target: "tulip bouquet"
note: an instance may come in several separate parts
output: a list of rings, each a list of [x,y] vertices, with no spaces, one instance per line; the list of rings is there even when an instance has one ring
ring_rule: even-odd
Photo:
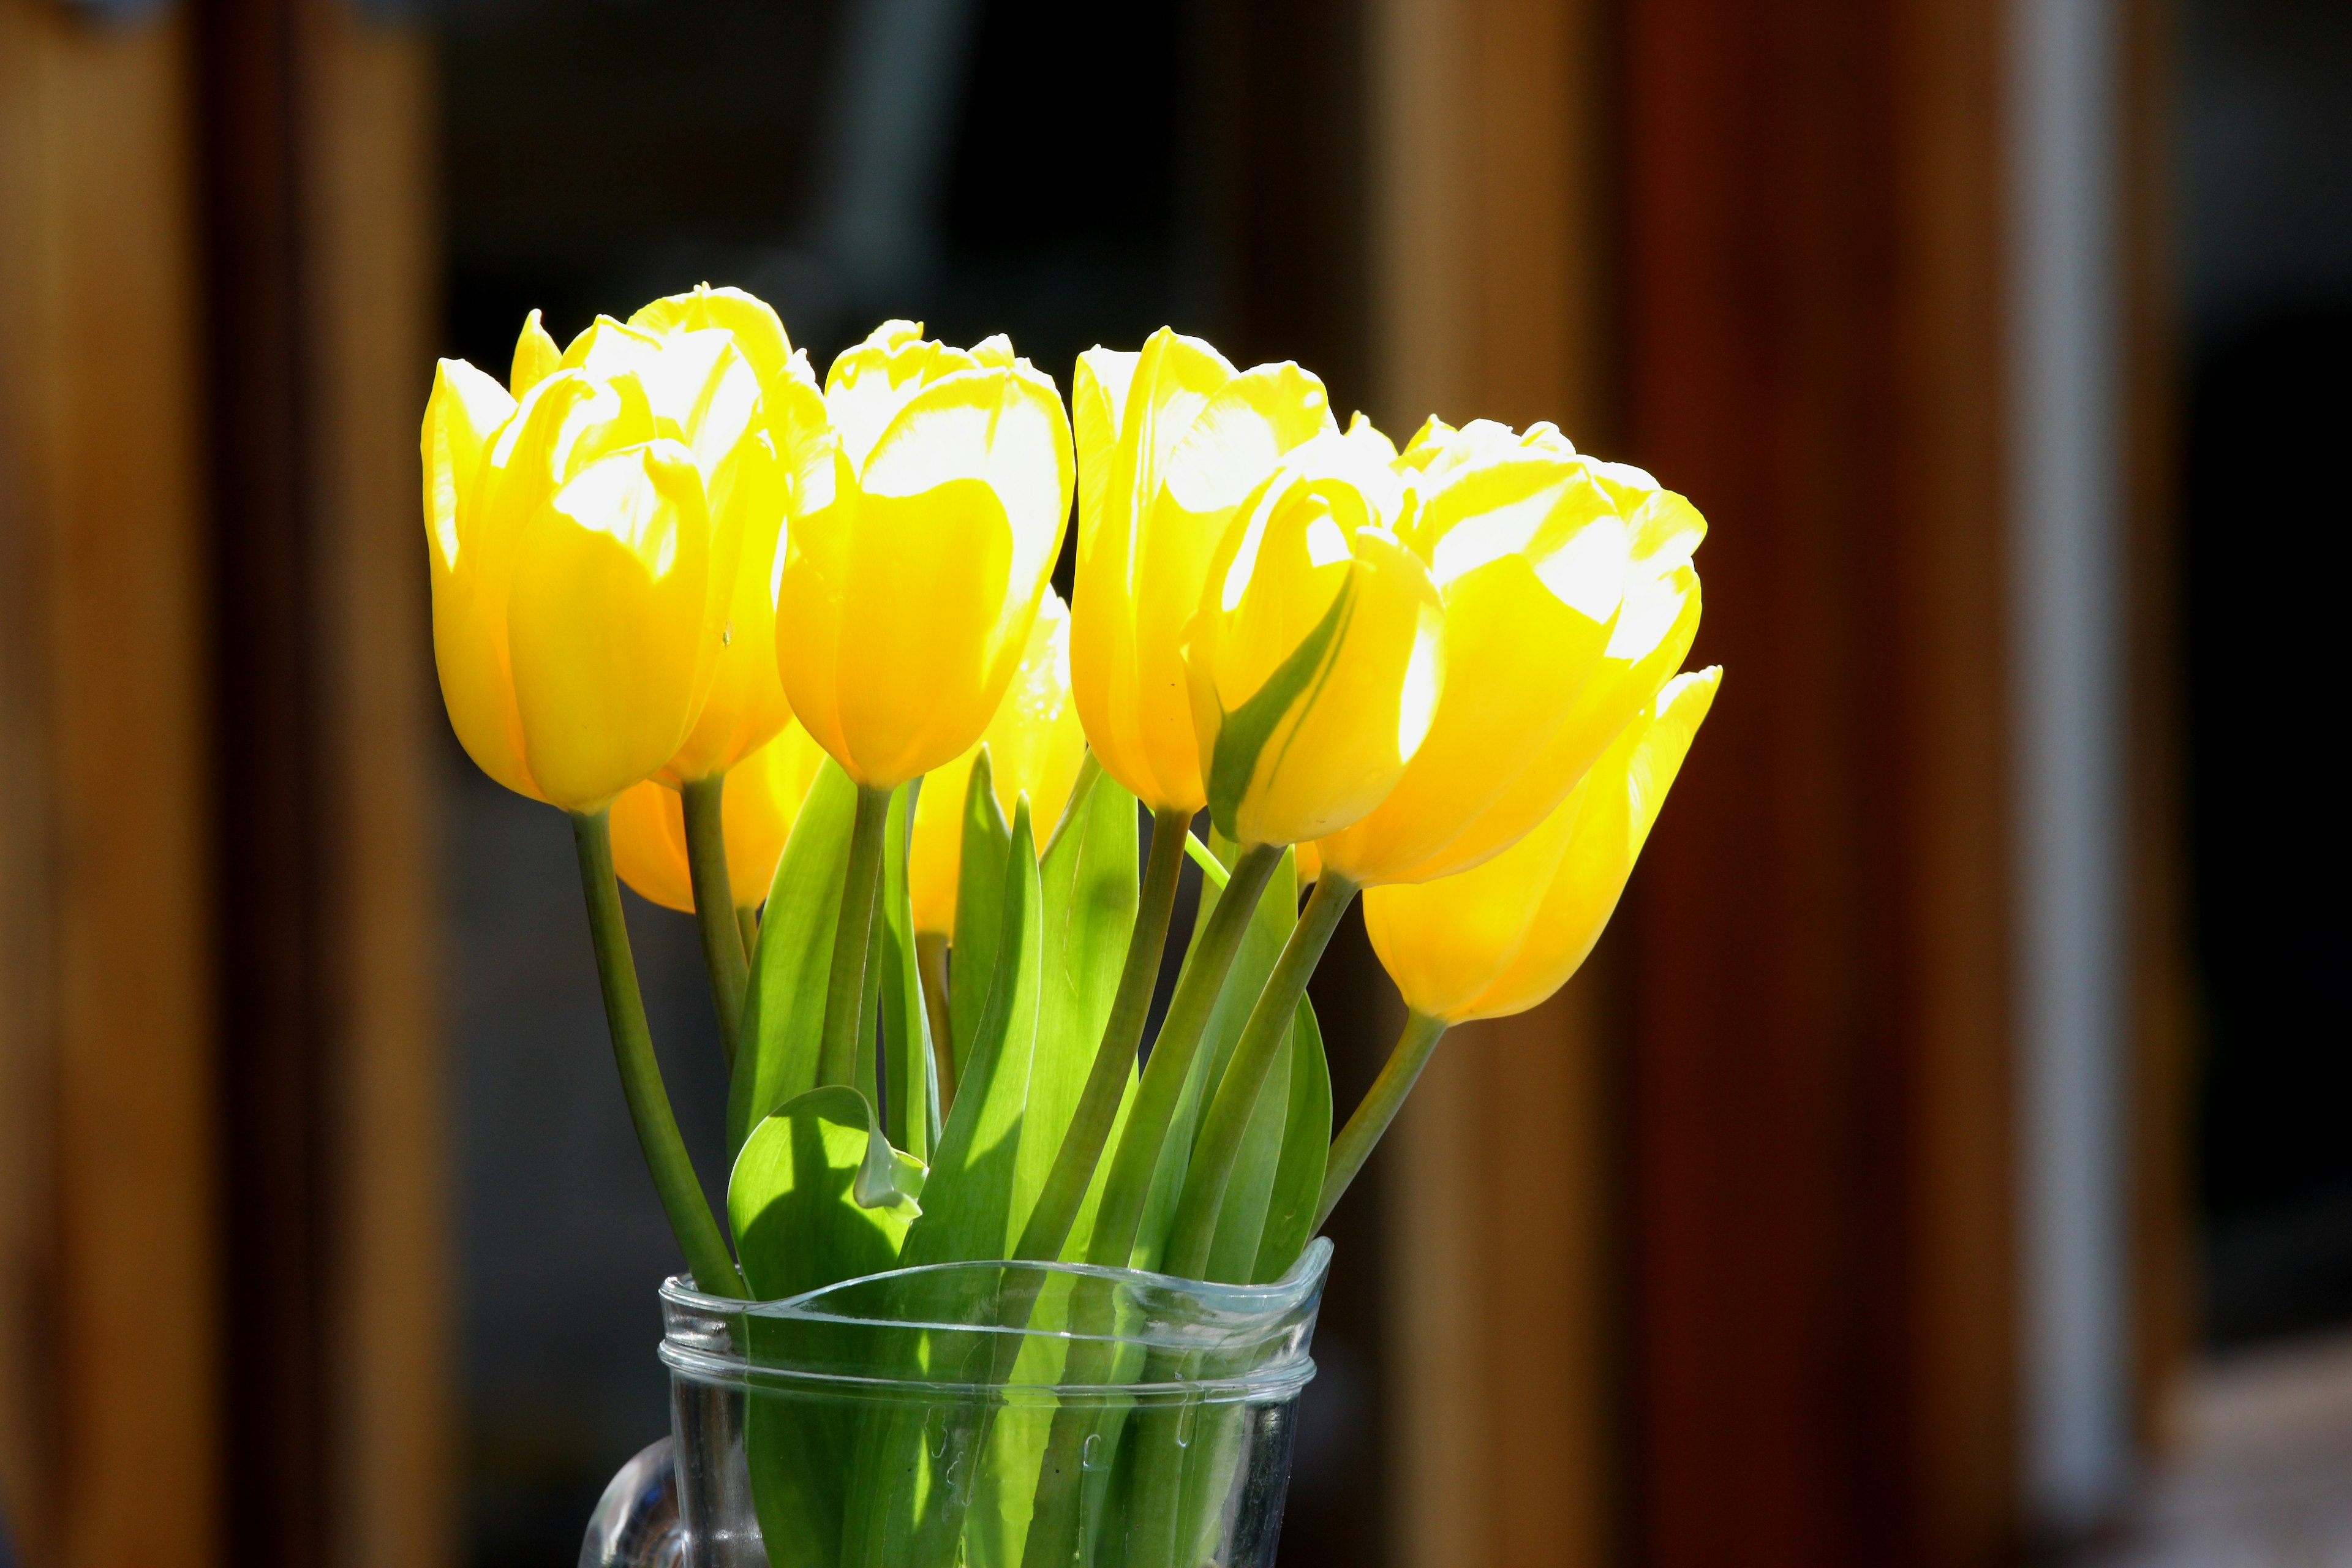
[[[1317,378],[1288,363],[1237,370],[1206,342],[1162,330],[1134,353],[1092,349],[1076,364],[1070,403],[1001,337],[959,350],[894,321],[835,360],[821,386],[772,310],[741,291],[698,288],[556,345],[532,314],[505,384],[461,362],[442,362],[423,425],[424,492],[438,672],[457,735],[491,777],[571,815],[613,1044],[633,1122],[695,1284],[708,1296],[775,1301],[900,1268],[974,1260],[1055,1260],[1244,1285],[1284,1276],[1358,1173],[1450,1025],[1531,1008],[1559,988],[1593,946],[1716,689],[1717,671],[1676,674],[1699,620],[1699,514],[1640,470],[1583,458],[1555,428],[1428,423],[1401,450],[1360,415],[1342,430]],[[1071,1500],[1105,1431],[1087,1415],[1055,1424],[992,1489],[938,1486],[920,1432],[749,1429],[751,1480],[770,1557],[806,1564],[1108,1561]],[[706,1203],[655,1063],[615,879],[698,920],[729,1076],[725,1226]],[[1392,1058],[1339,1135],[1307,981],[1344,911],[1361,894],[1370,938],[1411,1009]],[[1197,1489],[1142,1414],[1118,1431],[1135,1568],[1186,1561]],[[1157,1037],[1143,1038],[1186,858],[1203,873],[1199,911]],[[1046,1382],[1079,1385],[1123,1374],[1081,1333]],[[1072,602],[1049,586],[1075,501],[1078,536]]]

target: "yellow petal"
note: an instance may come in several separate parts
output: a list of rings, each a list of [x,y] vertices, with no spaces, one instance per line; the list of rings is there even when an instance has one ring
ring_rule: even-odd
[[[794,521],[777,587],[778,660],[789,702],[811,732],[861,783],[885,788],[930,771],[971,747],[986,726],[1019,662],[1066,521],[1073,474],[1068,423],[1050,381],[1018,364],[957,373],[928,384],[899,406],[860,473],[851,473],[848,444],[837,449],[832,503]]]
[[[442,361],[426,410],[422,435],[425,517],[428,544],[436,662],[452,727],[469,755],[496,781],[529,797],[541,798],[522,755],[521,736],[508,667],[504,596],[506,552],[478,514],[481,470],[501,431],[514,423],[517,405],[493,379],[462,362]]]
[[[1459,1020],[1511,965],[1535,922],[1575,826],[1580,791],[1511,847],[1475,868],[1430,882],[1371,887],[1363,894],[1363,915],[1371,944],[1411,1009],[1448,1022]]]
[[[1328,434],[1298,448],[1237,514],[1210,566],[1184,657],[1209,805],[1220,831],[1243,843],[1288,843],[1337,832],[1381,804],[1427,733],[1440,680],[1441,605],[1423,563],[1388,531],[1403,493],[1384,463],[1371,461],[1364,445]]]
[[[716,637],[709,597],[713,574],[710,531],[698,467],[684,447],[662,442],[610,455],[580,470],[527,521],[516,557],[509,611],[509,638],[526,761],[548,800],[571,811],[593,810],[659,768],[677,748],[697,713],[711,661],[704,642]]]
[[[509,390],[513,397],[520,398],[561,366],[562,353],[543,326],[540,310],[531,310],[519,337],[510,365]]]
[[[628,325],[657,335],[707,329],[725,330],[754,370],[762,387],[786,374],[794,352],[781,321],[770,306],[749,292],[731,287],[712,288],[705,282],[689,291],[651,301],[631,316]]]
[[[621,879],[643,898],[672,910],[691,912],[694,908],[681,799],[677,792],[649,780],[625,789],[611,805],[609,822],[614,868]]]
[[[1098,756],[1110,774],[1153,809],[1196,810],[1204,799],[1180,651],[1214,545],[1234,507],[1287,450],[1328,422],[1319,385],[1294,366],[1266,367],[1240,375],[1207,343],[1161,329],[1133,356],[1096,350],[1080,363],[1087,428],[1081,434],[1081,519],[1073,635],[1079,708]],[[1188,510],[1171,491],[1178,469],[1191,473],[1198,510]]]
[[[1507,967],[1462,1011],[1456,1021],[1507,1016],[1536,1006],[1557,991],[1584,961],[1615,908],[1630,873],[1720,683],[1720,668],[1713,667],[1673,679],[1592,768],[1582,789],[1568,845],[1528,931]]]
[[[1020,665],[980,742],[925,776],[913,823],[910,868],[916,930],[944,934],[952,930],[960,873],[963,805],[972,763],[984,746],[991,756],[993,793],[1009,820],[1023,795],[1030,801],[1032,821],[1042,825],[1033,842],[1041,857],[1067,804],[1085,758],[1086,743],[1071,693],[1069,612],[1050,586],[1041,604]]]

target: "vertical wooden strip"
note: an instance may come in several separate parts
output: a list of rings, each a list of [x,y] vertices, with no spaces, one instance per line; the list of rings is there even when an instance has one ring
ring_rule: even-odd
[[[318,151],[307,237],[319,276],[314,319],[320,401],[321,577],[335,614],[320,653],[335,691],[322,741],[348,831],[337,862],[344,1066],[336,1087],[341,1245],[332,1311],[337,1344],[331,1369],[337,1458],[331,1482],[337,1560],[354,1568],[430,1568],[456,1552],[443,1069],[435,978],[430,744],[433,702],[417,494],[416,425],[430,380],[435,251],[428,54],[413,30],[373,26],[339,5],[318,18],[319,81],[311,102]]]
[[[12,1380],[5,1408],[8,1507],[37,1561],[73,1564],[214,1561],[218,1476],[213,1108],[201,486],[194,399],[194,237],[184,29],[175,24],[93,31],[32,0],[0,4],[0,139],[10,219],[0,234],[8,315],[4,337],[10,554],[40,573],[16,590],[27,617],[9,628],[12,763],[37,780],[32,815],[42,842],[11,846],[10,927],[47,926],[31,1014],[9,1026],[10,1078],[33,1087],[25,1153],[42,1161],[20,1198],[40,1206],[11,1237],[39,1249],[25,1279],[43,1294],[7,1313],[11,1365],[43,1363],[38,1384]]]
[[[1715,525],[1701,559],[1709,605],[1695,661],[1726,664],[1725,694],[1684,774],[1637,882],[1635,1116],[1642,1555],[1657,1564],[1993,1562],[2012,1530],[2008,1064],[2000,533],[1997,10],[1948,0],[1811,0],[1769,8],[1720,0],[1643,0],[1629,14],[1629,201],[1633,456],[1692,498]]]
[[[1606,1370],[1613,1332],[1604,1303],[1611,1276],[1602,1044],[1586,979],[1541,1009],[1449,1037],[1399,1124],[1390,1229],[1399,1406],[1393,1468],[1401,1564],[1591,1565],[1614,1560],[1617,1407]],[[1381,353],[1376,407],[1399,440],[1433,412],[1457,425],[1475,417],[1559,424],[1584,447],[1604,447],[1610,408],[1602,124],[1609,99],[1600,73],[1600,6],[1579,0],[1386,0],[1373,7],[1375,311]]]

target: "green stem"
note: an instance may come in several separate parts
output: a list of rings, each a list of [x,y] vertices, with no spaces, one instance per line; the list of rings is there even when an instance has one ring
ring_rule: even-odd
[[[1051,1260],[1058,1257],[1081,1208],[1114,1124],[1149,1013],[1185,858],[1190,813],[1163,808],[1155,813],[1138,912],[1110,1013],[1078,1105],[1013,1255],[1015,1259]]]
[[[724,838],[722,805],[725,773],[685,784],[681,789],[690,879],[707,973],[718,1018],[720,1042],[730,1078],[737,1051],[748,973],[746,951],[733,902]]]
[[[856,1083],[857,1036],[879,883],[890,791],[860,785],[858,791],[847,857],[846,873],[829,973],[818,1079],[819,1086]]]
[[[735,912],[736,925],[747,963],[755,952],[759,928],[759,914],[756,909],[740,906]]]
[[[748,1297],[686,1150],[662,1080],[640,994],[614,868],[607,813],[573,815],[575,840],[603,997],[626,1103],[660,1201],[698,1287],[708,1294],[740,1299]]]
[[[1142,1077],[1117,1151],[1090,1239],[1087,1262],[1126,1268],[1133,1250],[1156,1170],[1195,1054],[1263,891],[1281,859],[1281,847],[1254,846],[1243,851],[1184,968]]]
[[[929,1027],[942,1118],[949,1113],[956,1086],[949,1001],[950,938],[946,933],[918,931],[916,938],[918,972]]]
[[[1297,1004],[1330,938],[1359,889],[1349,878],[1326,868],[1298,919],[1244,1028],[1198,1133],[1161,1270],[1181,1278],[1200,1278],[1207,1266],[1224,1195],[1262,1090],[1294,1023]]]
[[[1330,1149],[1314,1226],[1319,1231],[1400,1110],[1449,1026],[1444,1020],[1412,1012],[1386,1063]]]

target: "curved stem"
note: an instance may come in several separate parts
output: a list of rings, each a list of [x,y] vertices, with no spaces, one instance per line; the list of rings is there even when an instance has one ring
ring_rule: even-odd
[[[659,1070],[637,983],[614,868],[606,812],[572,816],[576,847],[606,1016],[626,1103],[657,1194],[698,1287],[708,1294],[740,1299],[748,1296],[685,1148]]]
[[[1154,814],[1150,843],[1135,923],[1110,1013],[1078,1105],[1013,1255],[1015,1259],[1051,1260],[1057,1258],[1078,1215],[1109,1136],[1145,1026],[1172,914],[1189,831],[1190,813],[1163,808]]]
[[[857,1037],[882,864],[883,843],[889,800],[888,790],[859,785],[847,856],[846,872],[829,973],[818,1079],[819,1085],[855,1084],[858,1046]]]
[[[725,773],[684,784],[681,791],[690,878],[698,930],[725,1060],[730,1077],[737,1052],[748,974],[746,949],[734,906],[725,848],[722,807]]]
[[[1207,1265],[1223,1198],[1260,1095],[1282,1046],[1292,1029],[1297,1004],[1335,929],[1359,889],[1350,879],[1328,868],[1318,879],[1249,1016],[1202,1123],[1161,1267],[1163,1273],[1198,1279]]]
[[[1282,858],[1280,846],[1252,846],[1240,855],[1220,898],[1182,970],[1171,1005],[1147,1064],[1117,1151],[1089,1242],[1087,1262],[1125,1268],[1134,1248],[1160,1157],[1200,1042],[1265,888]]]
[[[1383,1068],[1331,1147],[1313,1226],[1319,1231],[1397,1114],[1449,1026],[1446,1021],[1412,1012]]]

